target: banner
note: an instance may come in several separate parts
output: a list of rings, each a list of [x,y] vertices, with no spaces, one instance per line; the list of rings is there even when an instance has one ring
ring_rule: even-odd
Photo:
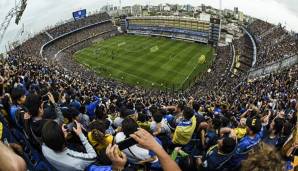
[[[85,18],[87,13],[86,10],[87,9],[82,9],[84,10],[81,10],[73,12],[73,16],[74,20],[79,20]]]

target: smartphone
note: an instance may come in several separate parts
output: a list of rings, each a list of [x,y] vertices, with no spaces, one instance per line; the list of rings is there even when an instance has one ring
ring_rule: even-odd
[[[120,151],[121,151],[130,147],[136,144],[137,144],[137,140],[136,142],[133,138],[130,137],[122,141],[117,143],[118,146]]]
[[[43,96],[42,97],[42,101],[44,102],[48,102],[49,98],[47,94]]]
[[[66,132],[69,132],[73,131],[73,128],[77,128],[77,126],[75,122],[72,122],[68,124],[63,127],[68,131]]]

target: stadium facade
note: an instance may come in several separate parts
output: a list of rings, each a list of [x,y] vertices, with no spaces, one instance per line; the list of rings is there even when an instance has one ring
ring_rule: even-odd
[[[189,40],[198,42],[205,43],[217,44],[220,34],[220,19],[216,18],[209,18],[209,20],[201,20],[197,18],[187,17],[165,16],[137,16],[133,17],[122,17],[121,25],[123,31],[129,34],[137,34],[148,35],[159,36],[177,39]]]

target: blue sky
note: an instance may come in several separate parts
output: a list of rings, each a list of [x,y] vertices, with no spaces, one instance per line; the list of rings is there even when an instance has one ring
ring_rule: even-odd
[[[29,33],[36,33],[47,27],[72,17],[72,11],[83,8],[85,8],[89,11],[99,10],[101,6],[111,3],[118,4],[120,0],[28,0],[28,6],[19,25],[18,26],[13,23],[9,26],[8,30],[0,47],[0,51],[4,49],[4,45],[5,43],[20,39],[25,39]],[[289,30],[293,30],[298,32],[298,0],[222,0],[223,8],[233,9],[236,6],[245,13],[250,15],[276,24],[280,22]],[[196,6],[203,3],[214,7],[219,8],[219,0],[147,0],[122,0],[122,6],[136,4],[149,4],[153,5],[161,3],[166,3],[191,4]],[[0,22],[2,22],[8,11],[14,6],[15,2],[14,0],[0,0]],[[24,33],[21,37],[18,34],[22,27],[24,25]]]

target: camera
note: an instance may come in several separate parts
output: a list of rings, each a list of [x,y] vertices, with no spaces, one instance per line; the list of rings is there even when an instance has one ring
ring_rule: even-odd
[[[130,137],[122,141],[117,143],[118,146],[120,151],[121,151],[130,147],[136,144],[137,144],[137,140],[136,142],[133,138]]]

